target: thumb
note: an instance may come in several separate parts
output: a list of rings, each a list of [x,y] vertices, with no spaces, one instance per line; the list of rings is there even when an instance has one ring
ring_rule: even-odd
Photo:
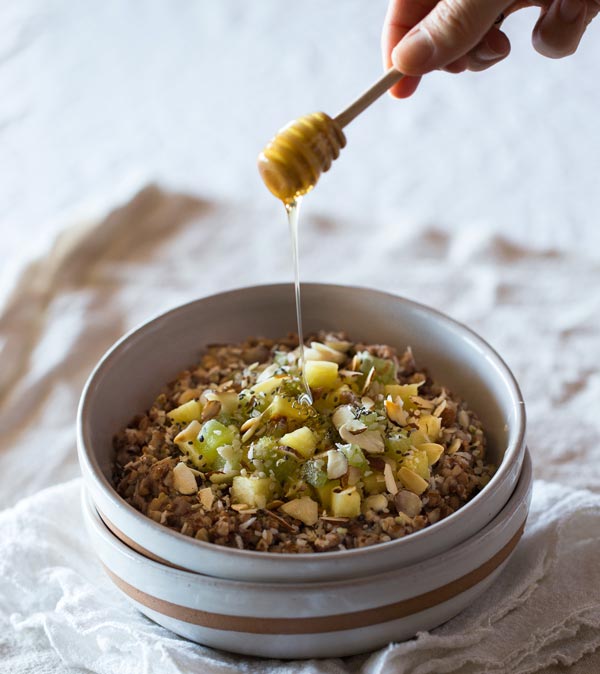
[[[510,4],[512,0],[440,0],[425,17],[398,43],[391,55],[392,64],[400,71],[409,75],[421,75],[452,63],[467,53],[480,42],[493,25],[500,13]]]

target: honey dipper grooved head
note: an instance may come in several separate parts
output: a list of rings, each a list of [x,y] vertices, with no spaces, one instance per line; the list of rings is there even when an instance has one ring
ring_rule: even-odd
[[[314,187],[322,173],[328,170],[346,143],[345,136],[336,122],[325,113],[317,112],[302,117],[289,123],[270,141],[258,158],[258,166],[262,179],[269,190],[286,204],[305,194]]]

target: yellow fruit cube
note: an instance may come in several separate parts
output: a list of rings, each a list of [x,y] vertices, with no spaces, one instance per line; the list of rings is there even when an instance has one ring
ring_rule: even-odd
[[[353,518],[359,516],[361,511],[361,498],[359,493],[354,486],[340,491],[333,490],[331,496],[331,508],[333,517],[342,517]]]
[[[307,361],[304,366],[304,372],[308,383],[311,388],[322,388],[331,389],[335,388],[338,383],[338,364],[333,362],[325,361]]]
[[[312,410],[309,405],[294,401],[294,403],[288,399],[278,395],[277,394],[267,409],[271,418],[284,417],[295,420],[306,420],[310,415]]]
[[[332,493],[334,489],[339,488],[340,483],[339,480],[334,480],[327,482],[323,487],[315,487],[316,492],[319,500],[323,508],[328,511],[331,509],[331,499]]]
[[[317,439],[311,429],[307,427],[301,427],[294,431],[286,434],[279,440],[281,444],[291,448],[300,454],[306,459],[309,459],[314,454],[317,444]]]
[[[167,413],[167,416],[177,423],[187,423],[200,418],[202,409],[200,403],[196,400],[190,400]]]
[[[415,396],[418,395],[419,384],[406,384],[402,385],[398,384],[389,384],[384,386],[384,393],[386,397],[391,396],[394,400],[398,395],[402,400],[404,409],[409,411],[414,409],[415,405],[411,400],[411,396]]]
[[[254,477],[237,476],[233,478],[233,483],[231,489],[232,501],[235,503],[242,503],[251,507],[264,508],[268,502],[272,499],[276,484],[272,478],[268,477],[260,478]]]
[[[435,440],[439,437],[441,430],[441,419],[432,415],[424,415],[419,418],[418,425],[419,429],[428,436],[431,440]]]

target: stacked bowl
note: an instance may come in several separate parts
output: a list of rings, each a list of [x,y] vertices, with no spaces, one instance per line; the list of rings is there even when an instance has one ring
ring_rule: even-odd
[[[432,377],[466,400],[482,421],[488,441],[488,459],[499,467],[485,488],[457,512],[439,522],[406,537],[366,548],[307,554],[280,554],[227,548],[186,537],[145,517],[122,499],[110,483],[113,467],[113,436],[143,410],[147,409],[166,383],[198,359],[204,345],[239,342],[251,336],[278,337],[291,331],[295,317],[292,287],[284,284],[240,289],[197,300],[159,316],[125,336],[106,353],[90,377],[82,395],[78,421],[78,452],[84,479],[83,512],[95,552],[115,585],[147,616],[175,632],[200,643],[244,654],[283,658],[344,656],[369,650],[440,625],[472,603],[502,571],[523,532],[531,498],[532,469],[525,443],[525,410],[519,388],[507,366],[488,344],[468,329],[432,309],[393,295],[368,289],[318,284],[303,284],[304,321],[307,330],[345,331],[354,340],[392,345],[401,350],[410,345],[417,361],[428,369]]]

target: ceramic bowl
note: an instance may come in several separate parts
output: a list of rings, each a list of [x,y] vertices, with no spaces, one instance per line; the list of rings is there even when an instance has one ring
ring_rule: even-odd
[[[502,570],[523,532],[531,498],[532,472],[528,452],[517,487],[506,505],[486,527],[458,545],[425,561],[380,574],[372,574],[349,580],[302,583],[268,583],[225,580],[176,569],[147,558],[125,545],[105,526],[89,496],[84,494],[84,516],[95,551],[112,581],[138,609],[156,622],[189,639],[209,646],[249,655],[279,658],[339,657],[367,651],[414,636],[418,631],[431,629],[450,619],[472,603],[494,580]]]
[[[155,523],[124,501],[111,486],[113,436],[139,412],[148,408],[161,389],[183,369],[198,361],[201,350],[207,344],[242,340],[250,336],[277,337],[295,329],[295,311],[292,286],[285,284],[245,288],[207,297],[178,307],[133,330],[114,345],[101,360],[85,386],[78,415],[78,451],[85,484],[104,521],[119,538],[147,556],[189,570],[221,578],[277,582],[308,581],[347,578],[382,572],[429,558],[473,536],[501,510],[516,486],[525,450],[525,409],[518,385],[505,363],[487,343],[466,327],[423,305],[383,292],[362,288],[317,284],[302,285],[305,330],[344,330],[355,341],[390,344],[401,350],[410,345],[419,364],[425,365],[435,379],[466,399],[479,416],[487,432],[489,459],[499,466],[491,481],[477,496],[451,516],[408,537],[362,549],[312,554],[276,554],[233,549],[198,541]]]

